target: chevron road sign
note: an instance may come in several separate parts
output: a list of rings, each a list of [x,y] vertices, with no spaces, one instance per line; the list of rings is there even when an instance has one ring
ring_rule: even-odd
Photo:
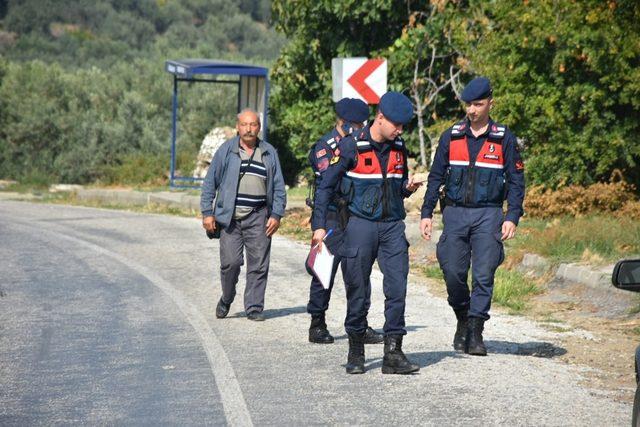
[[[383,94],[387,92],[387,63],[386,59],[380,58],[370,59],[362,57],[358,58],[332,58],[333,101],[336,102],[345,97],[361,99],[369,104],[377,104]]]

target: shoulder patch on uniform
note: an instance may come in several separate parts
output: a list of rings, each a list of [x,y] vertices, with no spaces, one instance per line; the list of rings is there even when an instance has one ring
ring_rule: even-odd
[[[329,166],[329,161],[326,157],[324,158],[323,158],[317,162],[317,167],[319,171],[320,172],[324,172]]]
[[[358,152],[361,152],[371,150],[371,144],[366,140],[361,140],[356,142]]]
[[[338,162],[340,158],[339,156],[335,156],[331,159],[330,164],[332,165]]]
[[[516,170],[521,171],[525,169],[524,162],[521,160],[517,160],[515,164]]]
[[[320,158],[326,155],[327,153],[326,149],[322,149],[316,152],[316,157],[319,158]]]
[[[464,134],[466,126],[466,122],[462,121],[457,123],[452,126],[451,130],[451,134],[454,136],[459,136]]]
[[[494,123],[491,127],[488,137],[495,139],[500,139],[504,138],[506,129],[506,126],[496,123]]]

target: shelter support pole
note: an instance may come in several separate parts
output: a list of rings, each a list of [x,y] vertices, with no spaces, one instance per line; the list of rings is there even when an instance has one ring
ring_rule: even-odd
[[[171,154],[170,177],[170,186],[174,185],[175,172],[176,162],[176,147],[177,125],[177,107],[178,85],[178,81],[176,76],[174,75],[173,89],[172,106],[172,137]]]

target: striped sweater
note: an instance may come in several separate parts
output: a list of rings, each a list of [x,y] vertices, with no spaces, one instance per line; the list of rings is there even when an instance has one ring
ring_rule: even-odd
[[[240,174],[242,177],[238,185],[238,189],[235,204],[235,210],[234,219],[238,220],[244,218],[254,210],[266,204],[266,182],[267,174],[265,166],[262,162],[262,153],[259,147],[255,147],[255,153],[250,163],[249,162],[250,156],[241,146],[239,151],[241,159]]]

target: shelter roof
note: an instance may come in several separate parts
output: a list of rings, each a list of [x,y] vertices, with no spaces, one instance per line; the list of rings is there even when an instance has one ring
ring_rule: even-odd
[[[165,67],[166,71],[180,77],[188,78],[194,75],[201,74],[227,74],[245,76],[268,76],[268,68],[244,64],[228,62],[228,61],[205,59],[181,59],[179,60],[166,60]]]

